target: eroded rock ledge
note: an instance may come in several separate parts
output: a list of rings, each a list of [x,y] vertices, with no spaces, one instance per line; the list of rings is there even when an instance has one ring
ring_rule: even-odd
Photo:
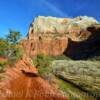
[[[100,49],[99,47],[100,39],[100,25],[94,18],[85,16],[80,16],[72,19],[68,18],[64,18],[48,17],[40,16],[36,18],[35,18],[31,25],[30,26],[28,35],[27,39],[22,40],[21,43],[21,44],[24,48],[24,49],[29,56],[33,57],[40,53],[42,53],[46,55],[55,56],[63,54],[67,54],[66,55],[71,57],[75,59],[78,59],[83,58],[89,56],[87,55],[91,50],[92,47],[94,51],[95,46],[96,44],[96,49]],[[83,54],[84,52],[84,55],[80,55]]]

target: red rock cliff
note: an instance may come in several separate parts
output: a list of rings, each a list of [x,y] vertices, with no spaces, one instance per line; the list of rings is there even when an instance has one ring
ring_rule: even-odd
[[[29,32],[28,34],[28,38],[21,41],[21,45],[25,48],[24,49],[29,56],[33,57],[40,53],[42,53],[46,55],[55,56],[60,55],[64,53],[68,55],[69,55],[73,54],[74,50],[80,47],[82,42],[93,39],[94,39],[94,36],[96,40],[95,34],[95,32],[97,37],[100,36],[100,33],[98,32],[97,32],[100,28],[100,26],[98,22],[93,18],[85,16],[83,18],[82,16],[72,19],[64,18],[46,17],[40,16],[36,18],[35,19],[31,25],[30,26]],[[69,46],[73,44],[73,45],[80,44],[74,48],[74,46]],[[78,52],[80,50],[79,48]]]

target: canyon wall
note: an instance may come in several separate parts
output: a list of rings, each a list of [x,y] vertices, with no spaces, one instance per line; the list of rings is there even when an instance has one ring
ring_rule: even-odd
[[[89,45],[95,43],[96,43],[97,45],[96,40],[100,42],[100,25],[94,18],[85,16],[80,16],[72,19],[68,18],[64,18],[48,17],[40,16],[36,18],[35,18],[33,22],[31,24],[29,28],[28,36],[27,38],[22,40],[21,43],[21,44],[26,52],[28,56],[34,57],[38,54],[42,53],[46,55],[55,56],[64,54],[73,58],[78,58],[77,55],[81,57],[81,55],[78,55],[78,53],[80,54],[81,51],[87,50],[88,52],[87,48],[90,48]],[[84,57],[83,55],[82,57]]]

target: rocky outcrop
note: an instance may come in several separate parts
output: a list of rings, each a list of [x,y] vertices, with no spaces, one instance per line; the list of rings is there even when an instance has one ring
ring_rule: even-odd
[[[28,38],[21,41],[21,45],[25,48],[24,49],[29,56],[33,57],[40,53],[42,53],[46,55],[55,56],[63,54],[65,54],[72,57],[73,58],[79,58],[74,55],[75,54],[77,54],[76,51],[80,52],[83,49],[87,49],[83,47],[89,44],[90,42],[95,40],[99,37],[100,37],[100,25],[99,24],[94,18],[85,16],[82,17],[82,16],[75,18],[71,19],[67,18],[62,18],[50,17],[46,17],[40,16],[36,18],[35,19],[30,26],[28,36]],[[100,40],[100,38],[99,38],[98,40]],[[76,49],[75,51],[73,50]],[[71,56],[72,55],[74,56]]]

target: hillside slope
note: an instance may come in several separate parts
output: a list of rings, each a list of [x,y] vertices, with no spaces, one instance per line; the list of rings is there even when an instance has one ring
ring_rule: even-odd
[[[59,91],[54,88],[45,80],[38,76],[36,68],[32,66],[30,66],[31,64],[29,62],[25,61],[21,60],[23,61],[19,61],[16,65],[16,67],[8,69],[4,75],[2,76],[5,76],[0,83],[0,100],[48,100],[46,99],[51,100],[67,100],[67,98],[62,95]]]

